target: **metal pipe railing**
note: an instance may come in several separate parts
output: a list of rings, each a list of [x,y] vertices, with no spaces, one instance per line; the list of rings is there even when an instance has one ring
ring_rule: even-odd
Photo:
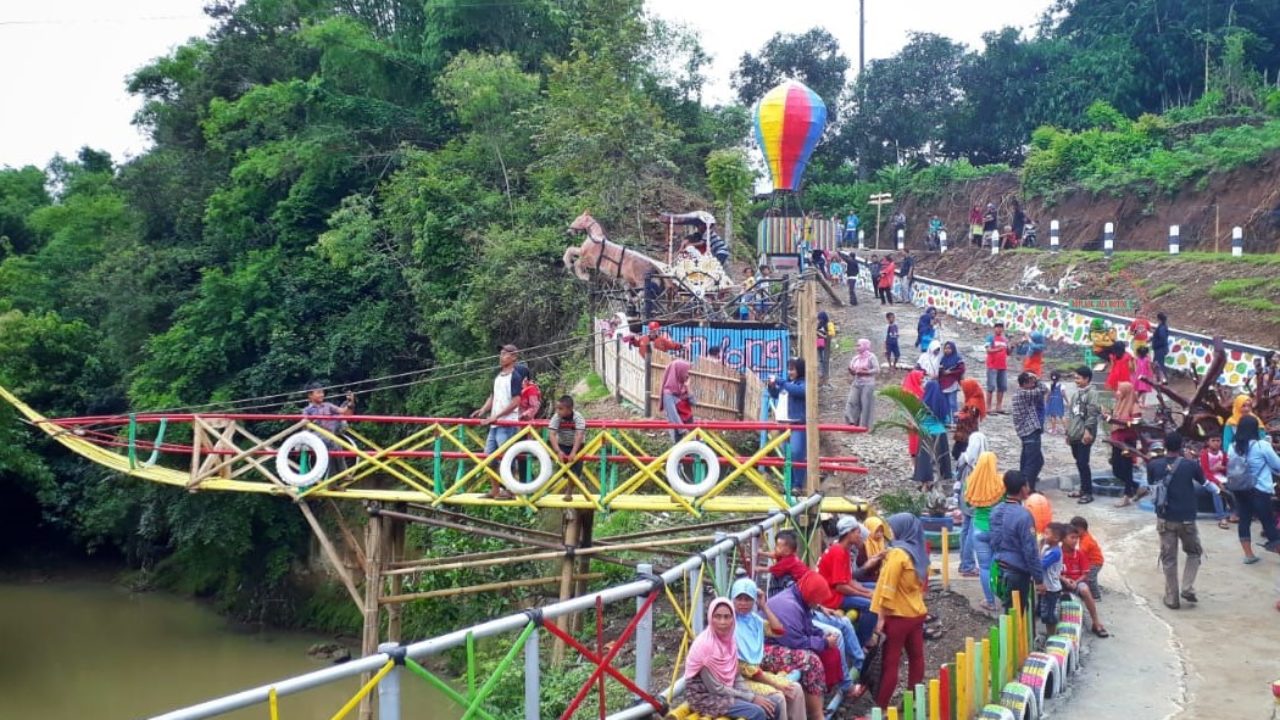
[[[156,716],[152,720],[196,720],[212,717],[266,702],[270,695],[283,696],[295,694],[323,685],[380,670],[396,657],[386,651],[339,665],[270,683]],[[740,532],[728,535],[705,550],[690,557],[659,576],[665,584],[675,583],[703,565],[731,552],[738,544],[760,536],[802,513],[820,506],[823,496],[815,493],[784,511],[771,511],[768,518]],[[404,654],[415,660],[435,655],[465,644],[469,636],[476,640],[524,630],[532,618],[528,611],[498,618],[437,637],[403,646]],[[540,609],[542,620],[551,620],[595,608],[598,597],[605,605],[644,596],[654,590],[653,579],[640,579],[595,593],[552,604]],[[610,716],[607,720],[628,720],[652,714],[652,707],[641,705]],[[526,687],[526,713],[530,711],[534,696],[533,689]],[[694,605],[695,620],[701,618],[700,605]],[[525,662],[527,668],[534,656],[526,653]],[[674,692],[678,694],[683,683],[677,681]]]

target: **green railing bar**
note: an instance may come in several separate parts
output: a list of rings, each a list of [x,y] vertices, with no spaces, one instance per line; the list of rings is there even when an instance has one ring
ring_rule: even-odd
[[[464,474],[464,461],[460,459],[457,462],[457,470],[454,482],[455,483],[461,480]],[[465,443],[466,439],[465,430],[463,426],[459,426],[457,430],[457,438],[460,443]]]
[[[463,695],[451,686],[435,676],[414,660],[406,657],[405,663],[406,667],[442,693],[458,706],[465,707],[470,704],[470,698]],[[483,709],[478,709],[477,713],[486,720],[497,720],[492,715]]]
[[[465,641],[467,661],[467,682],[468,696],[474,697],[476,690],[476,659],[474,634],[468,631]]]
[[[433,475],[434,491],[436,495],[442,495],[445,491],[442,473],[443,468],[442,449],[442,437],[437,433],[433,446],[434,457],[433,460]]]
[[[788,441],[785,446],[784,455],[784,486],[786,499],[789,505],[795,505],[792,489],[792,456],[790,442]]]
[[[137,465],[136,454],[136,441],[137,425],[136,414],[130,413],[129,417],[128,434],[128,460],[130,469],[136,469]]]
[[[505,656],[499,663],[476,695],[472,700],[471,704],[460,720],[468,720],[478,711],[480,706],[492,691],[510,666],[515,656],[521,652],[526,641],[535,629],[535,624],[530,621],[525,627],[516,641]]]
[[[612,490],[611,484],[608,478],[609,465],[608,461],[611,438],[608,431],[605,430],[601,433],[604,438],[601,444],[599,455],[599,480],[601,484],[601,497],[607,496]]]

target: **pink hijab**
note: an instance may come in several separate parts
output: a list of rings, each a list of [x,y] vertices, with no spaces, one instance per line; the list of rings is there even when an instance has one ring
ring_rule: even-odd
[[[721,635],[715,631],[712,619],[717,608],[723,604],[736,619],[736,614],[730,600],[723,597],[716,597],[709,605],[707,617],[707,625],[693,642],[689,650],[685,675],[685,679],[691,679],[699,674],[704,668],[710,671],[717,680],[728,687],[733,687],[738,673],[738,657],[734,626],[730,626],[725,634]]]
[[[690,362],[677,358],[665,369],[661,384],[663,393],[669,393],[675,396],[685,395],[687,391],[687,384],[691,368]]]
[[[872,345],[869,339],[862,338],[857,341],[858,352],[851,361],[850,366],[850,371],[872,371],[876,369],[875,356],[872,350]]]

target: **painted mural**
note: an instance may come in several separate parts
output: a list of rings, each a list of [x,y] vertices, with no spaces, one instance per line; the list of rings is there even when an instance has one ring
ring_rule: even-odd
[[[947,315],[983,325],[1003,321],[1012,332],[1042,331],[1051,340],[1083,347],[1088,344],[1088,328],[1094,317],[1102,317],[1116,327],[1120,341],[1129,342],[1127,327],[1132,318],[1102,313],[1089,313],[1055,302],[1009,296],[987,294],[977,290],[944,284],[917,277],[913,303],[923,307],[933,306]],[[1171,329],[1171,348],[1165,366],[1187,373],[1194,369],[1203,375],[1209,364],[1212,353],[1212,339]],[[1254,359],[1262,356],[1264,350],[1227,342],[1228,360],[1220,382],[1231,387],[1242,387],[1252,371]]]
[[[675,340],[685,345],[691,358],[705,357],[713,346],[720,349],[722,363],[736,370],[750,372],[763,379],[771,375],[784,375],[789,353],[789,337],[786,329],[727,327],[723,328],[705,327],[668,326],[663,329]]]

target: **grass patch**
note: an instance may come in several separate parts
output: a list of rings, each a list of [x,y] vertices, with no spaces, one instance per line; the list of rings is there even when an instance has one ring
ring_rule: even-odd
[[[582,403],[589,403],[604,399],[610,396],[610,391],[598,374],[592,372],[585,375],[585,382],[587,387],[586,391],[575,397],[576,401]]]
[[[1153,289],[1150,294],[1151,299],[1162,297],[1178,289],[1181,286],[1177,283],[1168,282],[1170,283],[1165,283]]]
[[[1224,304],[1245,309],[1258,314],[1260,320],[1274,324],[1280,324],[1280,303],[1268,295],[1280,295],[1280,278],[1252,277],[1218,281],[1209,290],[1210,297]]]
[[[1171,255],[1163,251],[1116,251],[1110,264],[1113,270],[1121,270],[1143,262],[1192,263],[1202,263],[1228,262],[1259,267],[1273,267],[1280,266],[1280,254],[1258,254],[1235,257],[1228,252],[1184,252],[1177,255]],[[1061,264],[1067,262],[1098,262],[1106,261],[1101,251],[1065,250],[1055,254],[1039,249],[1030,249],[1020,248],[1010,252],[1018,254],[1037,255],[1042,258],[1041,263],[1046,265]]]

